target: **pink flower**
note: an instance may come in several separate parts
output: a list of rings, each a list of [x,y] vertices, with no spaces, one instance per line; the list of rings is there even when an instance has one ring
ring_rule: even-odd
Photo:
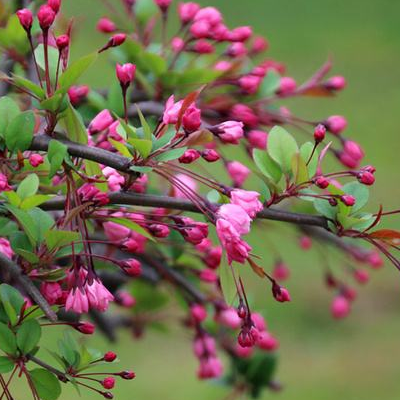
[[[239,140],[243,137],[243,123],[236,121],[226,121],[210,129],[212,132],[217,135],[220,140],[224,143],[239,144]]]
[[[191,25],[190,30],[190,32],[194,38],[198,39],[207,38],[210,34],[211,27],[210,23],[206,20],[202,20],[195,22]]]
[[[250,127],[251,128],[256,127],[258,123],[258,117],[257,117],[252,109],[246,105],[242,104],[236,104],[236,105],[232,107],[230,114],[230,115],[234,120],[241,121],[246,125]]]
[[[326,132],[326,128],[323,124],[319,124],[315,127],[314,132],[314,140],[318,143],[322,142],[325,138]]]
[[[90,122],[88,130],[91,135],[98,133],[105,130],[106,129],[114,122],[114,120],[110,112],[106,109],[102,111]]]
[[[11,259],[14,254],[14,253],[10,245],[10,242],[6,239],[2,237],[0,237],[0,253],[4,255],[8,258]]]
[[[106,362],[112,362],[117,359],[117,354],[113,353],[115,352],[109,351],[104,354],[103,359]]]
[[[336,135],[340,134],[347,126],[347,122],[345,118],[339,115],[334,115],[327,118],[327,119],[324,123],[324,124],[328,130],[332,133]]]
[[[234,228],[239,235],[244,235],[250,232],[250,227],[251,219],[248,214],[241,206],[234,204],[223,204],[218,210],[217,214],[217,218],[222,218],[229,222]]]
[[[124,184],[125,182],[125,178],[121,175],[114,169],[110,167],[104,167],[102,171],[104,176],[107,178],[107,184],[110,191],[119,191]]]
[[[119,81],[122,87],[126,88],[132,83],[135,77],[136,67],[137,66],[131,63],[126,63],[122,65],[121,65],[117,63],[116,68],[116,74]]]
[[[266,39],[262,37],[258,36],[256,38],[255,36],[252,46],[252,52],[257,53],[259,53],[265,51],[268,47],[268,43]]]
[[[258,331],[261,332],[266,330],[266,323],[264,317],[259,313],[252,313],[251,315],[251,319],[255,326]]]
[[[97,30],[103,33],[112,33],[116,30],[116,26],[115,23],[106,17],[102,17],[104,18],[100,18],[96,26]]]
[[[37,16],[39,23],[40,26],[43,31],[47,31],[53,23],[57,14],[54,11],[49,5],[45,4],[39,8],[37,15]]]
[[[82,86],[71,86],[71,87],[68,91],[68,95],[72,105],[77,105],[85,99],[88,94],[90,90],[88,86],[84,85],[80,85]]]
[[[280,81],[280,85],[278,91],[279,94],[284,95],[292,93],[296,88],[296,81],[291,77],[282,77]]]
[[[215,48],[211,43],[204,39],[199,39],[201,40],[197,40],[191,48],[190,50],[193,52],[201,54],[210,54],[214,53],[215,49]]]
[[[217,247],[213,247],[208,251],[207,251],[206,255],[203,260],[209,268],[213,269],[217,269],[221,262],[222,254],[222,248],[219,246],[215,246]]]
[[[185,174],[177,174],[175,178],[180,183],[179,187],[174,186],[174,196],[180,198],[186,198],[188,197],[186,193],[187,193],[188,191],[190,196],[191,192],[197,192],[197,183],[196,181]]]
[[[237,161],[232,161],[227,164],[227,171],[235,185],[235,186],[240,187],[242,186],[249,175],[250,174],[250,170],[245,166],[244,165]]]
[[[185,45],[185,43],[183,39],[179,37],[174,37],[171,41],[171,46],[172,50],[176,53],[178,53],[184,49]]]
[[[80,288],[74,288],[69,292],[65,305],[66,312],[71,310],[75,312],[80,314],[83,313],[87,313],[89,310],[89,303],[87,295],[85,291]]]
[[[275,264],[272,275],[274,279],[275,279],[278,281],[283,281],[288,279],[290,275],[290,271],[286,264],[280,261]]]
[[[199,271],[199,279],[204,282],[209,283],[214,283],[218,281],[218,275],[212,269],[206,268]]]
[[[59,283],[53,282],[42,282],[40,290],[43,295],[49,304],[52,305],[56,304],[59,298],[62,296],[63,292],[61,287]]]
[[[187,149],[184,154],[178,159],[180,163],[189,164],[197,160],[200,156],[200,154],[198,150],[192,149]]]
[[[42,164],[44,161],[43,157],[39,154],[31,154],[29,158],[29,162],[31,166],[35,168]]]
[[[5,191],[11,190],[11,186],[8,184],[8,180],[5,174],[0,173],[0,192]]]
[[[83,202],[93,202],[97,205],[102,206],[108,204],[109,200],[107,193],[101,192],[97,187],[92,184],[88,183],[87,183],[78,189],[78,194]]]
[[[148,176],[144,174],[139,178],[137,179],[136,180],[131,186],[131,187],[129,188],[137,193],[145,193],[146,191],[148,180]]]
[[[203,305],[199,304],[193,304],[190,308],[190,312],[193,319],[195,321],[199,323],[204,321],[205,320],[207,316],[207,312]]]
[[[173,0],[154,0],[155,4],[164,12],[167,10],[170,5],[172,1]]]
[[[108,239],[109,240],[113,242],[120,242],[124,240],[129,236],[130,230],[130,229],[126,227],[108,220],[107,222],[103,223],[103,226],[104,232]]]
[[[193,350],[195,355],[200,358],[208,354],[208,355],[215,356],[216,354],[216,346],[215,339],[211,336],[207,334],[205,334],[201,336],[196,338],[193,344]]]
[[[93,334],[95,330],[95,325],[89,322],[78,322],[74,327],[75,329],[84,334]]]
[[[251,247],[247,243],[241,239],[239,235],[233,226],[227,220],[219,218],[216,223],[217,233],[219,239],[227,254],[228,262],[236,261],[243,264],[249,256],[249,252],[251,251]]]
[[[324,85],[327,89],[332,90],[336,90],[338,91],[344,89],[346,85],[346,81],[344,77],[342,76],[333,76],[326,81]]]
[[[201,360],[199,369],[197,374],[199,378],[200,379],[204,379],[217,378],[221,376],[223,372],[223,367],[222,363],[219,358],[213,357],[209,357]]]
[[[276,350],[279,346],[279,343],[277,339],[268,332],[263,331],[265,332],[260,332],[260,333],[257,339],[257,346],[261,349],[268,351],[272,351]]]
[[[234,308],[230,307],[218,313],[216,317],[217,322],[218,322],[223,325],[232,329],[237,329],[241,326],[242,322],[241,318],[238,316],[237,312]]]
[[[58,13],[61,7],[61,0],[47,0],[47,4],[52,8],[55,13]]]
[[[300,247],[304,250],[309,250],[312,246],[312,239],[308,236],[302,236],[299,241],[299,243]]]
[[[199,244],[204,239],[208,236],[208,224],[206,223],[198,222],[188,217],[180,217],[177,221],[179,224],[178,229],[186,241],[195,245]]]
[[[151,234],[155,237],[159,238],[163,238],[167,237],[170,233],[170,231],[169,227],[163,224],[151,224],[148,228]]]
[[[331,310],[332,316],[336,319],[341,319],[347,316],[350,312],[350,304],[348,300],[344,297],[340,295],[335,297],[333,301],[331,306]]]
[[[364,157],[364,152],[358,143],[354,141],[348,140],[346,140],[344,145],[343,150],[347,155],[353,159],[358,162],[362,160]]]
[[[182,24],[186,24],[192,21],[195,17],[197,13],[200,9],[200,6],[196,3],[192,2],[188,2],[186,3],[179,3],[178,7],[178,11],[179,17],[182,23]]]
[[[247,40],[252,36],[253,32],[251,27],[249,26],[242,26],[236,28],[231,31],[229,37],[231,41],[236,42],[243,42]]]
[[[123,262],[123,268],[124,270],[129,276],[136,277],[140,276],[142,272],[142,266],[140,262],[138,260],[134,259],[129,259]]]
[[[368,256],[367,261],[368,263],[372,268],[377,269],[381,268],[384,264],[380,254],[376,251],[372,251]]]
[[[243,347],[238,343],[236,343],[234,351],[236,356],[242,358],[247,358],[251,357],[254,351],[255,350],[251,347]]]
[[[366,284],[369,280],[369,275],[367,271],[362,269],[356,269],[354,272],[354,277],[358,283],[362,284]]]
[[[247,135],[247,139],[250,145],[256,148],[264,150],[267,146],[267,141],[268,135],[266,132],[258,130],[251,130]]]
[[[136,299],[129,293],[126,291],[120,290],[116,293],[115,297],[115,301],[120,305],[126,308],[130,308],[134,306],[136,303]]]
[[[230,194],[231,199],[231,203],[241,207],[249,216],[252,220],[257,214],[259,212],[263,209],[263,205],[259,200],[260,193],[253,191],[248,191],[240,189],[234,189]]]
[[[291,301],[291,298],[289,292],[286,288],[282,287],[275,283],[273,283],[272,290],[273,295],[275,299],[279,302],[287,302]]]
[[[232,58],[242,57],[245,56],[248,52],[246,46],[241,42],[236,42],[229,46],[229,47],[226,52],[227,55]]]
[[[16,12],[16,14],[22,27],[28,32],[30,31],[33,23],[33,15],[30,9],[24,8],[26,9],[21,9]]]
[[[170,124],[175,124],[178,122],[178,118],[183,102],[182,100],[175,103],[174,96],[173,94],[172,96],[170,96],[166,103],[166,104],[163,116],[163,123],[167,125]]]
[[[201,9],[196,13],[196,14],[194,18],[195,21],[205,20],[209,22],[212,25],[216,25],[222,22],[222,16],[219,10],[214,7],[206,7]]]
[[[97,279],[93,279],[92,283],[86,282],[85,288],[87,296],[90,306],[94,308],[104,312],[108,309],[109,302],[114,300],[114,297],[102,283],[99,279],[95,278]]]

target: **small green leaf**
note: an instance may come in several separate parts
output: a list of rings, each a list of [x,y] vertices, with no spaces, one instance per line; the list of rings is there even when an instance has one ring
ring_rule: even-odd
[[[369,197],[369,192],[368,188],[364,185],[358,182],[351,182],[346,184],[342,187],[342,189],[345,193],[353,196],[356,200],[356,201],[353,207],[352,205],[351,212],[353,213],[360,210],[361,209],[368,203]]]
[[[269,155],[266,151],[258,149],[253,149],[253,158],[256,165],[262,174],[272,181],[272,182],[277,183],[281,180],[282,172],[279,166]]]
[[[153,152],[163,147],[169,143],[176,134],[176,132],[174,129],[170,129],[162,136],[158,139],[153,142],[152,152],[153,150]]]
[[[280,82],[281,78],[280,74],[273,69],[270,69],[267,74],[263,80],[257,93],[260,97],[264,98],[269,97],[275,93],[276,91],[280,86]]]
[[[32,141],[35,124],[35,119],[33,111],[27,111],[18,115],[13,119],[9,123],[6,130],[5,136],[5,140],[7,148],[12,152],[19,150],[23,151],[28,149]]]
[[[16,339],[14,334],[13,333],[8,327],[5,323],[0,323],[0,349],[4,351],[6,353],[14,355],[17,351]]]
[[[60,168],[65,158],[68,154],[68,150],[67,146],[60,142],[56,140],[52,139],[49,143],[48,150],[48,154],[47,156],[50,164],[49,177],[52,178]]]
[[[58,112],[61,107],[62,103],[64,99],[65,95],[61,93],[55,93],[53,96],[47,99],[43,100],[40,104],[40,109],[50,111],[54,113]]]
[[[61,76],[59,80],[59,84],[62,91],[66,93],[71,86],[75,84],[80,77],[96,60],[98,55],[96,52],[83,57],[77,60],[70,65]]]
[[[297,153],[293,155],[292,162],[292,171],[294,179],[296,184],[300,184],[308,181],[309,179],[307,166],[305,162],[299,153]]]
[[[5,206],[17,220],[22,227],[24,231],[28,237],[33,246],[37,241],[37,234],[36,230],[37,228],[35,222],[29,214],[25,211],[21,210],[14,206],[10,204],[6,204]]]
[[[14,119],[20,112],[19,107],[16,102],[9,97],[5,96],[0,98],[0,137],[4,137],[7,127],[10,121]]]
[[[171,161],[177,159],[183,155],[187,149],[187,147],[181,147],[183,148],[178,148],[167,151],[160,154],[154,158],[156,161],[160,162],[164,162]]]
[[[306,162],[309,160],[314,147],[314,144],[311,142],[306,142],[301,146],[300,150],[300,154],[303,160]],[[308,167],[308,171],[309,177],[313,177],[316,173],[318,165],[318,161],[319,153],[317,149],[316,149],[307,167]]]
[[[146,120],[139,107],[136,105],[137,110],[141,124],[143,129],[144,135],[144,139],[151,140],[152,138],[152,133],[151,129]]]
[[[88,137],[86,129],[81,116],[70,103],[68,106],[62,115],[62,121],[66,132],[69,139],[76,142],[83,144],[88,144]]]
[[[21,76],[16,75],[12,75],[15,84],[18,86],[28,90],[30,92],[35,95],[40,99],[44,99],[45,97],[45,93],[43,89],[38,85],[27,79]]]
[[[54,195],[45,195],[37,194],[39,195],[34,195],[22,201],[19,206],[22,210],[29,210],[40,205],[54,197]]]
[[[152,171],[152,168],[147,166],[139,166],[133,165],[129,167],[130,170],[141,173],[148,173]]]
[[[147,158],[149,155],[151,151],[152,147],[153,144],[151,140],[141,139],[135,139],[131,138],[133,139],[128,139],[128,141],[139,153],[143,158]]]
[[[160,55],[148,52],[144,52],[142,56],[142,61],[143,61],[145,65],[147,70],[151,71],[157,77],[161,75],[165,72],[167,71],[167,63],[165,59],[166,58],[161,57]]]
[[[279,126],[275,126],[270,132],[268,138],[268,152],[272,159],[278,163],[282,168],[284,172],[289,173],[291,172],[291,166],[293,155],[299,151],[297,144],[294,138],[283,128]]]
[[[4,356],[0,356],[0,374],[12,372],[11,371],[14,369],[15,365],[13,361],[8,358]]]
[[[132,158],[132,155],[129,150],[124,144],[113,139],[109,138],[108,140],[115,148],[119,153],[126,157],[130,159]]]
[[[48,47],[48,52],[49,68],[50,72],[49,72],[52,83],[53,82],[55,81],[59,53],[57,49],[55,47],[49,46]],[[43,44],[39,44],[35,50],[34,52],[35,54],[36,60],[40,68],[44,71],[45,71],[45,67],[44,48]]]
[[[36,320],[30,320],[23,323],[17,331],[16,336],[17,345],[19,349],[23,354],[27,354],[31,352],[37,345],[40,339],[41,335],[41,328],[39,324]]]
[[[338,210],[337,207],[331,206],[327,200],[319,198],[315,198],[314,202],[314,206],[317,212],[330,219],[335,220],[336,220],[336,215]]]
[[[19,207],[21,203],[22,200],[21,199],[18,195],[17,193],[12,190],[4,192],[3,193],[3,194],[11,205]]]
[[[46,370],[41,368],[39,368],[29,371],[31,378],[40,398],[43,400],[56,400],[60,396],[61,392],[61,386],[59,381],[57,377],[53,374]]]
[[[39,179],[37,175],[33,173],[33,174],[28,175],[19,185],[16,193],[20,198],[22,200],[26,199],[36,194],[37,191],[39,187]]]
[[[59,230],[51,229],[44,233],[45,242],[49,250],[52,250],[71,243],[80,239],[80,235],[79,232]]]

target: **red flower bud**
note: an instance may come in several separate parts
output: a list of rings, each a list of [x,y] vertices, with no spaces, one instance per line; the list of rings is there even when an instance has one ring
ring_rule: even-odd
[[[333,90],[338,91],[344,89],[346,85],[346,81],[344,77],[342,76],[335,76],[330,78],[325,82],[324,86],[329,90]]]
[[[274,282],[272,286],[272,292],[275,299],[280,302],[286,302],[291,301],[291,298],[289,293],[287,289],[283,287],[282,287],[275,282]]]
[[[56,43],[57,47],[60,51],[69,46],[70,39],[68,35],[65,34],[58,37],[57,36]]]
[[[162,12],[166,12],[172,1],[173,0],[154,0],[155,4],[160,8]]]
[[[131,259],[123,262],[123,266],[124,272],[130,276],[135,277],[136,277],[140,276],[142,272],[142,268],[141,264],[138,260],[134,259]]]
[[[100,393],[102,394],[104,398],[109,399],[113,399],[114,397],[112,393],[108,392],[104,392]]]
[[[54,11],[49,5],[45,4],[40,7],[37,16],[39,23],[40,26],[43,31],[47,31],[53,23],[57,14]]]
[[[371,184],[372,186],[375,181],[375,178],[373,174],[367,171],[361,171],[357,176],[358,181],[363,184],[370,186]]]
[[[30,32],[33,22],[33,16],[31,10],[24,8],[26,9],[21,9],[16,12],[16,14],[18,18],[20,23],[25,30],[25,31]]]
[[[179,156],[179,161],[180,163],[189,164],[193,162],[199,158],[200,156],[200,152],[194,149],[189,149],[185,151],[185,152],[180,158]]]
[[[93,323],[85,322],[78,322],[74,327],[75,329],[84,334],[93,334],[95,330],[95,325],[91,324]]]
[[[115,379],[112,377],[108,377],[104,379],[103,380],[101,383],[102,385],[105,389],[112,389],[115,385]]]
[[[322,176],[318,176],[314,181],[315,185],[320,188],[322,189],[326,189],[329,185],[329,180]]]
[[[128,380],[134,379],[136,375],[133,371],[123,371],[117,374],[123,379]]]
[[[320,124],[318,125],[317,125],[314,131],[314,138],[316,143],[319,143],[323,141],[325,137],[326,132],[326,128],[324,125]]]
[[[355,204],[356,200],[353,196],[349,195],[344,195],[340,197],[340,200],[347,206],[353,206]]]
[[[100,53],[112,47],[116,47],[119,46],[125,42],[126,38],[126,34],[120,33],[121,34],[117,34],[111,37],[104,47],[99,50],[98,53]]]
[[[116,28],[116,26],[113,21],[105,17],[104,17],[100,19],[99,20],[96,26],[97,30],[103,33],[111,33],[115,32]]]
[[[49,5],[55,13],[58,13],[61,7],[61,0],[48,0],[47,3],[48,7]]]
[[[136,67],[136,65],[129,63],[127,63],[122,65],[118,64],[116,66],[116,74],[119,81],[121,85],[122,86],[126,88],[132,83],[135,77]]]
[[[202,151],[201,155],[203,159],[207,161],[208,162],[214,162],[219,160],[220,158],[220,156],[218,152],[212,149],[209,149]]]
[[[106,353],[105,352],[103,359],[105,360],[103,361],[109,362],[113,362],[117,357],[117,356],[114,352],[110,351]]]

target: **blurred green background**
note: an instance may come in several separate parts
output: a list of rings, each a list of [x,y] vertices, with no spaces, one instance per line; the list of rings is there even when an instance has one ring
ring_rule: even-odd
[[[389,208],[399,207],[400,188],[398,175],[400,167],[399,113],[400,103],[400,24],[400,1],[392,0],[211,0],[198,3],[220,7],[229,26],[252,25],[255,31],[266,36],[270,43],[269,55],[287,64],[290,75],[300,82],[308,77],[331,55],[334,61],[334,73],[342,74],[348,79],[348,88],[335,99],[298,99],[289,104],[291,109],[303,116],[316,118],[334,114],[344,114],[350,123],[346,134],[361,142],[366,152],[366,162],[377,166],[377,182],[373,189],[372,208],[383,202]],[[279,229],[279,238],[267,232],[278,224],[268,223],[264,231],[279,247],[293,271],[292,278],[288,283],[293,299],[291,304],[275,305],[264,282],[248,280],[248,290],[259,307],[264,310],[270,329],[281,341],[278,377],[286,388],[279,394],[265,393],[261,399],[320,400],[398,400],[400,396],[400,287],[400,277],[394,267],[388,264],[378,272],[373,271],[371,283],[360,291],[351,316],[344,321],[334,322],[329,315],[329,304],[333,294],[323,288],[320,260],[315,254],[300,252],[293,243],[297,239],[286,226]],[[168,335],[149,331],[143,340],[135,341],[126,333],[121,333],[119,344],[109,344],[98,338],[96,345],[105,350],[112,349],[119,354],[122,368],[133,368],[138,375],[134,382],[118,382],[114,397],[120,399],[204,400],[223,399],[227,389],[215,384],[197,381],[195,374],[197,363],[191,352],[191,339],[175,319]],[[100,16],[107,14],[100,0],[64,0],[66,15],[75,15],[79,38],[73,46],[75,56],[94,50],[104,43],[104,37],[95,32],[95,23]],[[94,85],[105,86],[114,77],[113,69],[99,63],[85,78]],[[264,248],[263,238],[259,232],[252,239],[256,252],[264,258],[264,265],[271,265],[273,258]],[[61,400],[70,400],[75,394],[71,388],[64,393]],[[85,391],[82,397],[86,399],[99,398]],[[390,224],[399,226],[400,218],[395,216]],[[332,264],[335,269],[341,267],[337,262]],[[46,347],[57,337],[55,333]]]

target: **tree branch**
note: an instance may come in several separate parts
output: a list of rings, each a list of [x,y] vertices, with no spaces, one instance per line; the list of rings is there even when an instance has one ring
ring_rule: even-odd
[[[0,267],[8,273],[13,280],[23,287],[27,294],[31,296],[36,303],[42,310],[50,321],[57,321],[57,316],[40,292],[27,276],[22,274],[20,268],[4,255],[0,253]]]

